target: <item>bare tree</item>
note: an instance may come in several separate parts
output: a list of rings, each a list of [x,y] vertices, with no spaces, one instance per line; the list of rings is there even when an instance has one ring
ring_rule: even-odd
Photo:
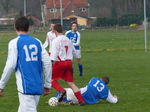
[[[112,7],[111,12],[112,15],[110,16],[113,18],[117,18],[117,13],[116,8],[117,10],[116,5],[116,0],[111,0]]]
[[[6,13],[8,13],[9,9],[10,1],[12,0],[0,0],[0,3],[3,7]]]

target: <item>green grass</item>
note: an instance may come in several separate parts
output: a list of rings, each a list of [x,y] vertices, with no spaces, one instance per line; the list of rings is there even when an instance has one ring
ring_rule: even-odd
[[[110,77],[110,82],[108,86],[113,94],[117,95],[119,98],[119,103],[115,104],[111,104],[104,100],[100,100],[98,104],[91,105],[87,105],[82,107],[74,106],[64,106],[52,107],[45,105],[45,102],[57,92],[54,88],[49,96],[41,97],[38,107],[38,112],[70,112],[68,111],[75,112],[99,112],[97,111],[106,112],[141,112],[141,111],[145,112],[149,112],[150,107],[149,106],[150,96],[149,98],[150,87],[149,89],[150,81],[150,54],[149,49],[146,53],[144,50],[144,31],[130,30],[86,30],[81,32],[80,30],[81,34],[82,60],[84,72],[84,76],[80,77],[78,72],[76,60],[73,61],[75,82],[78,87],[84,87],[92,77],[100,77],[106,75]],[[4,97],[0,98],[0,112],[16,112],[18,108],[18,99],[14,72],[10,79],[5,88],[4,93]],[[7,44],[11,39],[16,37],[16,34],[10,34],[5,31],[5,35],[1,35],[2,33],[0,32],[0,73],[2,73],[7,57]],[[45,39],[46,31],[45,33],[32,33],[31,35],[38,38],[44,43]],[[60,81],[63,87],[68,87],[64,81]],[[148,31],[148,36],[150,35]],[[146,40],[149,41],[149,38]]]

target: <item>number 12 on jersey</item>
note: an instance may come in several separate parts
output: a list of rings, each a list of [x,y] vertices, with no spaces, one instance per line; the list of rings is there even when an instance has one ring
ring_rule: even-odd
[[[27,61],[37,61],[38,60],[37,56],[38,50],[36,45],[34,44],[32,44],[28,46],[26,45],[24,45],[23,49],[25,50],[26,60]],[[29,52],[29,50],[32,50],[32,52]]]

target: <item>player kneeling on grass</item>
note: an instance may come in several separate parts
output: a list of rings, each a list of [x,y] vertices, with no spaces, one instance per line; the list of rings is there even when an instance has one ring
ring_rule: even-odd
[[[114,95],[114,97],[111,93],[108,87],[107,86],[108,82],[109,84],[109,77],[105,76],[103,76],[103,77],[99,79],[100,78],[92,78],[86,86],[87,87],[80,88],[81,93],[84,100],[87,104],[95,104],[99,102],[101,98],[102,99],[109,101],[107,102],[113,103],[117,103],[118,101],[118,97]],[[64,88],[66,89],[66,96],[60,104],[64,105],[71,104],[78,104],[78,101],[74,95],[72,89],[68,88]],[[58,97],[60,93],[58,93],[57,92],[56,97]],[[65,102],[70,102],[68,103],[67,103]],[[71,102],[73,103],[69,103]]]

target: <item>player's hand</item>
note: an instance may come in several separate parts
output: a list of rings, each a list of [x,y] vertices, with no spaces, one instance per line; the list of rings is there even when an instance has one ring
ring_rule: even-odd
[[[50,94],[51,90],[47,88],[44,88],[44,91],[43,96],[45,96],[49,94]]]
[[[0,97],[3,97],[3,93],[2,95],[3,90],[1,88],[0,91]]]
[[[118,99],[118,96],[114,95],[114,97]]]

